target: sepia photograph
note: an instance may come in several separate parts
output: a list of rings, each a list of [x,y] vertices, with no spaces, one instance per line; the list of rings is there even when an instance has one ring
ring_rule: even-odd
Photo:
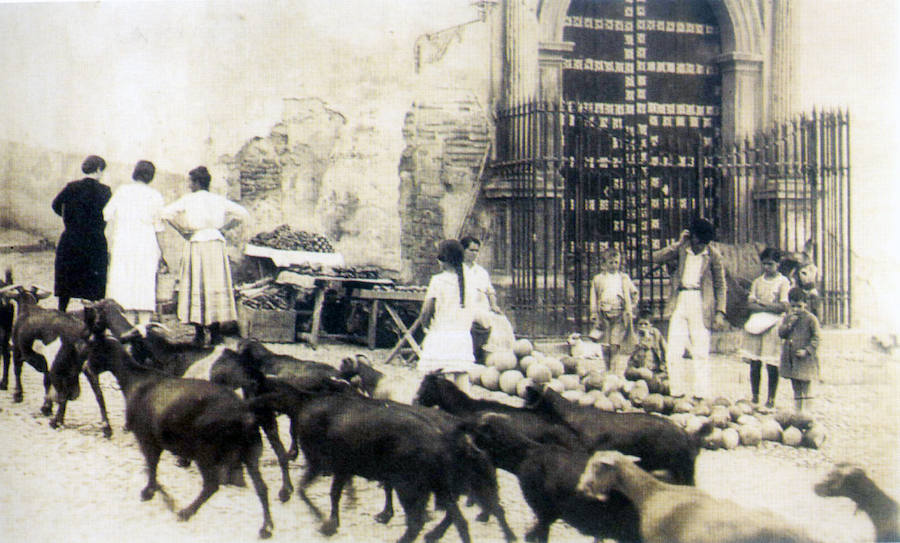
[[[0,0],[0,444],[0,539],[28,543],[415,542],[900,543],[900,212],[900,0]]]

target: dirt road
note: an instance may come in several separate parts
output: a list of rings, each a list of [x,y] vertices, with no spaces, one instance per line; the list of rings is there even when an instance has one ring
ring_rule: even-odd
[[[41,377],[28,366],[24,369],[26,402],[14,405],[9,391],[0,391],[0,540],[30,542],[130,542],[210,543],[255,541],[261,518],[259,503],[250,488],[223,487],[188,523],[179,522],[160,496],[142,503],[138,496],[145,483],[143,460],[132,435],[123,431],[123,399],[111,375],[103,375],[102,382],[114,430],[113,438],[105,440],[100,432],[98,409],[89,388],[83,382],[81,398],[69,405],[65,428],[53,431],[39,411],[42,398]],[[829,433],[821,450],[797,449],[775,444],[725,451],[703,451],[698,459],[698,486],[711,494],[781,514],[824,542],[871,542],[874,533],[869,522],[846,498],[826,499],[815,496],[811,486],[835,460],[858,460],[893,496],[900,496],[900,463],[898,459],[898,389],[900,362],[880,353],[862,351],[823,353],[824,382],[818,385],[819,399],[812,412]],[[383,496],[376,484],[356,479],[356,502],[344,501],[341,528],[329,539],[317,533],[317,523],[306,506],[295,497],[285,504],[278,502],[279,476],[274,456],[267,447],[262,471],[269,486],[275,529],[272,541],[395,541],[404,530],[404,516],[400,510],[386,527],[371,519],[381,508]],[[172,456],[164,453],[158,478],[180,508],[194,498],[200,487],[200,476],[193,467],[186,470],[176,467]],[[512,527],[521,539],[534,517],[522,498],[515,477],[500,471],[501,497]],[[747,395],[746,366],[726,357],[716,357],[714,381],[726,397],[737,399]],[[52,264],[52,254],[6,255],[0,264],[12,263],[19,279],[31,275],[47,286],[47,263]],[[314,351],[302,344],[274,345],[276,351],[337,364],[343,355],[360,350],[357,346],[325,345]],[[476,509],[464,508],[474,541],[503,541],[497,523],[482,524],[475,521]],[[415,369],[378,366],[408,387],[410,397],[422,375]],[[559,521],[551,529],[551,541],[592,541]],[[322,509],[328,510],[328,479],[314,483],[310,496]],[[778,405],[790,406],[790,385],[785,381],[779,392]],[[291,467],[294,481],[301,475],[301,461]],[[452,528],[442,541],[460,541]],[[384,359],[385,351],[368,353],[376,361]]]

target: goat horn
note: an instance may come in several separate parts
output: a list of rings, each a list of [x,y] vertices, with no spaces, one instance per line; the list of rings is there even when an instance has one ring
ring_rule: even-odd
[[[13,284],[0,288],[0,294],[3,294],[22,288],[22,285],[17,284]]]

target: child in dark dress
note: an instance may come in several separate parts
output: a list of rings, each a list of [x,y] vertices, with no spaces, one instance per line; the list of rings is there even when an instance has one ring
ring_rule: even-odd
[[[783,339],[780,372],[781,376],[790,379],[793,387],[796,411],[802,412],[809,407],[811,382],[819,377],[819,363],[817,352],[820,336],[819,321],[807,308],[807,293],[800,287],[793,287],[788,294],[791,309],[778,329],[779,336]]]

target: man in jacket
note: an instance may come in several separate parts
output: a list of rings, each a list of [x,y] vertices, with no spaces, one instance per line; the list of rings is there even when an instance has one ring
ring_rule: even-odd
[[[690,229],[682,232],[678,242],[656,252],[652,256],[654,262],[666,262],[677,261],[676,272],[670,277],[671,291],[664,310],[664,317],[669,319],[667,342],[669,355],[668,364],[670,386],[672,395],[699,398],[711,397],[709,358],[710,336],[709,328],[721,329],[727,326],[725,319],[727,289],[721,254],[708,244],[715,238],[714,226],[706,219],[698,218],[693,220]],[[690,358],[685,358],[685,348],[690,352]]]

